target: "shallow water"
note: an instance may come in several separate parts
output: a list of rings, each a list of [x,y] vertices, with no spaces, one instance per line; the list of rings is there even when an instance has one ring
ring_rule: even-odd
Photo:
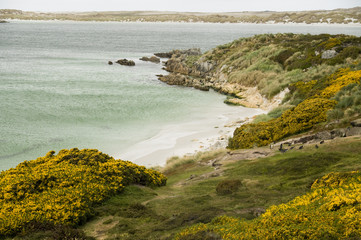
[[[146,63],[138,60],[141,56],[150,56],[155,52],[162,52],[174,49],[185,49],[197,46],[204,51],[238,38],[263,33],[292,32],[297,33],[342,33],[361,36],[360,26],[310,26],[235,24],[161,23],[121,23],[13,21],[9,24],[0,24],[0,170],[8,169],[25,160],[30,160],[44,155],[51,150],[57,151],[64,148],[96,148],[113,156],[119,157],[133,149],[135,144],[151,139],[173,126],[185,126],[197,121],[201,127],[210,122],[214,125],[222,122],[222,114],[234,110],[223,104],[224,96],[211,92],[204,92],[188,88],[169,86],[158,81],[155,74],[166,74],[161,68],[161,64]],[[136,67],[129,67],[117,65],[109,66],[106,61],[127,58],[136,61]],[[164,163],[165,159],[149,159],[148,162],[137,162],[148,165]],[[165,141],[166,146],[159,142],[153,145],[154,150],[167,148],[171,141]],[[247,110],[248,116],[257,113]],[[135,155],[127,154],[132,161]],[[140,148],[140,155],[144,154]]]

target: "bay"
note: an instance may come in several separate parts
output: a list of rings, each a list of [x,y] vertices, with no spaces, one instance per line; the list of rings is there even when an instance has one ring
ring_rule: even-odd
[[[0,170],[8,169],[25,160],[30,160],[44,155],[51,150],[59,151],[64,148],[96,148],[117,158],[124,158],[148,166],[161,165],[165,163],[165,157],[178,152],[170,148],[182,137],[200,132],[206,133],[208,129],[224,123],[231,113],[235,113],[244,117],[259,113],[259,110],[230,107],[223,104],[224,96],[214,92],[203,92],[194,89],[167,85],[157,80],[156,74],[166,74],[161,64],[146,63],[138,60],[141,56],[150,56],[156,52],[164,52],[176,49],[200,48],[204,51],[239,38],[252,36],[256,34],[285,32],[317,34],[321,33],[361,35],[360,25],[299,25],[178,23],[131,23],[99,22],[13,21],[10,24],[0,24]],[[109,60],[115,60],[125,58],[136,61],[135,67],[106,64]],[[154,156],[150,153],[170,149],[166,154]],[[143,157],[149,155],[149,160]],[[141,157],[138,161],[137,154]]]

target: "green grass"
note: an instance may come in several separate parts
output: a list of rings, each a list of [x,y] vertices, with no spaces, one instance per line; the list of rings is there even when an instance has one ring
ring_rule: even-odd
[[[301,194],[308,192],[313,181],[329,172],[357,170],[361,170],[361,142],[359,138],[335,140],[329,144],[322,144],[318,150],[312,145],[307,146],[302,150],[294,150],[281,154],[277,154],[271,157],[248,160],[242,160],[242,151],[238,151],[239,159],[235,158],[237,152],[231,156],[224,152],[216,153],[209,153],[207,158],[198,154],[191,163],[184,163],[168,169],[168,183],[165,187],[154,189],[134,185],[127,187],[123,193],[110,199],[105,203],[97,208],[97,216],[93,221],[99,221],[114,217],[108,225],[114,225],[106,232],[108,239],[171,239],[177,231],[185,227],[199,222],[207,223],[217,216],[222,215],[235,216],[248,219],[256,218],[258,209],[265,209],[272,205],[286,202]],[[214,159],[233,159],[224,162],[222,175],[204,176],[216,170],[206,164],[207,160]],[[226,194],[217,194],[217,186],[224,184],[237,185],[237,187],[230,187],[232,190]],[[94,226],[89,224],[81,228],[88,234]],[[183,162],[181,158],[176,161]],[[193,179],[189,179],[192,174]]]

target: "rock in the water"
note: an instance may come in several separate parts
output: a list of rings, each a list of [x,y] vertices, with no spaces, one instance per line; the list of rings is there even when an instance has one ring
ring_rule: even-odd
[[[108,61],[109,66],[110,65],[113,65],[113,62],[112,61]]]
[[[334,50],[327,50],[323,52],[321,56],[322,59],[329,59],[335,57],[337,54],[338,53]]]
[[[150,57],[144,57],[140,58],[140,60],[145,61],[147,61],[155,63],[160,63],[160,58],[159,58],[155,56],[151,56],[153,57],[148,58]]]
[[[155,53],[154,55],[161,58],[171,58],[173,53],[171,52],[167,52],[169,53]]]
[[[161,58],[170,58],[174,55],[189,55],[187,56],[196,55],[201,55],[201,50],[198,48],[191,48],[193,49],[181,50],[175,50],[165,53],[155,53],[154,55]]]
[[[119,60],[115,62],[121,65],[130,66],[135,66],[135,62],[131,60],[123,59],[119,59]]]

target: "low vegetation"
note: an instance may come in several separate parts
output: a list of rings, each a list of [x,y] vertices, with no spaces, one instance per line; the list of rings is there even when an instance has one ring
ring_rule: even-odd
[[[213,71],[215,72],[220,71],[226,75],[228,83],[235,84],[246,87],[257,87],[261,94],[267,98],[271,98],[296,82],[306,82],[319,79],[332,74],[340,68],[345,68],[350,67],[354,69],[361,69],[360,64],[361,38],[352,36],[323,34],[317,35],[290,34],[271,34],[259,35],[249,38],[242,38],[230,43],[218,47],[204,54],[199,61],[206,60],[216,63],[217,67]]]
[[[269,157],[250,160],[243,160],[243,150],[230,155],[225,152],[216,154],[214,158],[199,158],[193,159],[192,163],[183,159],[178,159],[179,165],[167,174],[167,186],[155,189],[143,188],[136,186],[127,187],[122,194],[111,198],[104,204],[96,209],[97,216],[82,228],[88,235],[105,239],[171,239],[183,236],[179,239],[207,239],[213,236],[215,240],[223,236],[223,232],[214,230],[212,226],[218,229],[235,234],[242,234],[237,228],[233,229],[234,225],[220,225],[218,219],[235,219],[252,225],[269,208],[274,209],[273,205],[285,204],[298,196],[312,193],[311,185],[317,179],[332,172],[348,172],[352,170],[360,170],[361,145],[359,137],[354,139],[342,139],[322,145],[318,150],[312,145],[302,150],[295,150]],[[215,160],[221,165],[221,169],[216,170],[209,164]],[[199,227],[192,227],[195,223],[206,227],[203,232],[193,230]],[[102,229],[108,225],[109,229],[103,235],[99,235]],[[112,219],[111,223],[103,224],[101,223]],[[253,151],[263,151],[262,148]],[[186,227],[191,227],[190,229],[182,230]],[[332,232],[331,225],[328,229]],[[208,156],[214,155],[209,152]],[[187,157],[188,161],[192,157]],[[321,214],[318,219],[322,218]]]
[[[337,9],[333,10],[292,12],[250,12],[228,13],[190,13],[168,12],[147,12],[143,11],[127,12],[91,12],[69,13],[28,12],[19,10],[5,9],[0,9],[0,18],[7,19],[41,20],[64,20],[87,21],[129,21],[152,22],[167,22],[171,21],[178,22],[201,22],[224,23],[236,23],[240,22],[257,23],[266,23],[270,22],[279,23],[286,23],[290,22],[301,23],[341,23],[345,24],[352,23],[360,23],[361,21],[360,7],[357,7],[349,9]]]
[[[94,207],[109,197],[122,191],[128,184],[140,184],[148,186],[163,186],[166,182],[165,176],[160,173],[134,164],[126,161],[115,160],[107,155],[95,150],[84,149],[84,150],[73,149],[69,150],[61,150],[56,156],[53,150],[45,156],[32,161],[24,161],[15,168],[0,173],[0,237],[14,234],[35,226],[75,226],[81,224],[94,215]]]
[[[358,170],[353,172],[331,173],[315,181],[311,187],[311,192],[304,195],[300,196],[285,204],[276,205],[271,207],[260,217],[252,221],[243,220],[238,218],[223,216],[213,219],[211,223],[207,224],[198,224],[180,232],[175,239],[190,239],[200,233],[211,233],[224,239],[359,239],[361,236],[360,224],[361,220],[360,208],[361,174]]]
[[[327,78],[326,78],[305,83],[300,81],[293,85],[296,88],[292,91],[299,91],[299,96],[308,97],[296,106],[282,113],[279,117],[257,123],[253,123],[245,124],[235,130],[233,136],[229,141],[228,147],[232,149],[243,148],[251,148],[255,146],[264,146],[288,136],[310,129],[318,123],[323,122],[327,120],[327,111],[334,108],[337,102],[329,99],[333,97],[344,88],[349,86],[358,87],[351,93],[358,94],[357,90],[360,85],[361,74],[361,70],[355,71],[350,71],[350,69],[341,69]],[[354,104],[354,97],[343,98],[350,99],[348,104],[338,104],[338,111],[343,105],[345,108]],[[356,110],[354,112],[348,114],[359,114]],[[333,116],[331,111],[328,117]],[[343,90],[340,95],[347,91]],[[273,116],[274,111],[269,114]]]

